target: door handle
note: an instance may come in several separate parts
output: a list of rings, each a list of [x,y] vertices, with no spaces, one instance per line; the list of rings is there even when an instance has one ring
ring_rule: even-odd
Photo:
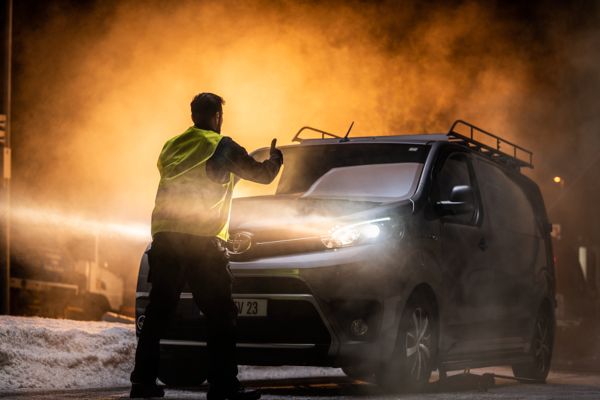
[[[478,245],[479,248],[483,251],[485,251],[488,247],[486,240],[482,237],[479,242]]]

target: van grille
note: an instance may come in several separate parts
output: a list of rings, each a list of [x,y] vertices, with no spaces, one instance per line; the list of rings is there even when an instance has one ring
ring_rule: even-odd
[[[232,286],[232,293],[237,294],[259,293],[264,294],[311,294],[310,288],[301,279],[282,276],[234,276]],[[183,293],[191,293],[190,286],[186,283],[183,289]]]
[[[299,300],[280,300],[268,299],[268,317],[239,317],[237,321],[237,342],[262,343],[308,343],[329,346],[331,339],[330,334],[316,309],[309,301]],[[192,299],[182,299],[179,303],[175,320],[168,326],[164,339],[206,341],[207,336],[206,323],[205,317],[201,316]]]
[[[305,282],[297,278],[283,277],[265,277],[243,276],[234,276],[232,292],[235,293],[245,294],[249,293],[284,294],[309,294],[311,293]]]

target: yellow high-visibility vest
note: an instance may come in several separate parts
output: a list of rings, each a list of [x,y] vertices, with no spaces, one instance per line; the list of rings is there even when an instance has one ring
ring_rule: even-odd
[[[228,229],[232,195],[235,182],[233,174],[229,174],[229,180],[222,184],[213,181],[206,175],[206,162],[214,153],[222,137],[219,133],[212,131],[199,129],[192,126],[182,134],[175,137],[166,142],[159,157],[157,165],[161,176],[152,215],[152,235],[161,232],[176,232],[204,236],[216,236],[224,240],[228,240]]]

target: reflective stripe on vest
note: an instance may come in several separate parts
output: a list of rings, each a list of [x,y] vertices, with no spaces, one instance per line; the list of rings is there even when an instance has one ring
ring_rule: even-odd
[[[152,235],[158,232],[176,232],[204,236],[216,236],[224,240],[228,239],[228,227],[234,180],[230,173],[228,182],[221,184],[213,181],[206,175],[206,162],[213,155],[222,136],[215,132],[191,127],[182,134],[171,139],[165,143],[158,160],[158,167],[161,177],[156,197],[154,210],[152,214]]]

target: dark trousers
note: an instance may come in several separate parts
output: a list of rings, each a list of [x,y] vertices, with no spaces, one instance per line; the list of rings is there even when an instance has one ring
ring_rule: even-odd
[[[160,347],[159,342],[177,306],[184,284],[188,283],[193,295],[194,300],[207,321],[208,371],[208,379],[211,386],[225,388],[237,385],[236,340],[235,336],[237,311],[231,295],[231,275],[228,268],[228,257],[221,241],[213,237],[206,237],[177,233],[164,232],[155,234],[149,254],[150,278],[152,285],[136,352],[134,369],[130,379],[134,383],[154,383],[158,373]]]

